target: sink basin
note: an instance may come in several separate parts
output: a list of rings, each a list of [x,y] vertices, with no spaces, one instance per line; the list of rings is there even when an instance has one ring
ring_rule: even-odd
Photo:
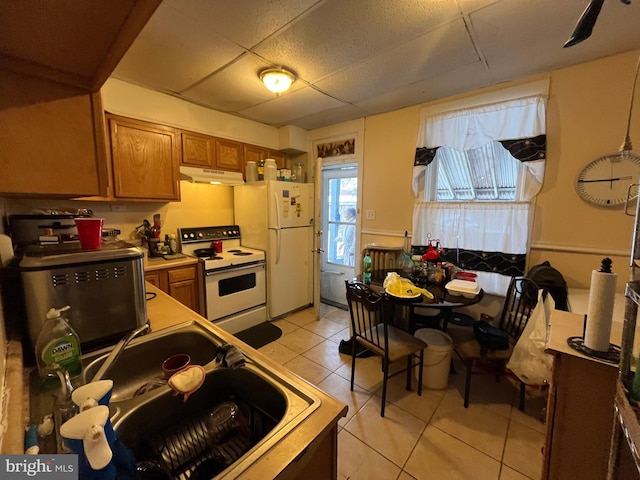
[[[253,359],[250,353],[243,351],[246,361],[245,366],[236,369],[224,368],[215,360],[218,347],[227,341],[217,336],[215,328],[196,322],[185,323],[134,339],[104,376],[115,381],[111,403],[111,419],[118,438],[132,450],[140,467],[170,474],[159,478],[189,479],[210,478],[229,480],[236,477],[283,439],[306,418],[321,405],[321,401],[305,382],[265,366]],[[168,357],[178,353],[188,353],[192,359],[192,364],[203,365],[205,372],[205,382],[185,402],[182,395],[176,395],[162,378],[162,362]],[[213,413],[230,404],[238,414],[234,417],[232,429],[229,423],[212,427],[209,421]],[[86,378],[90,380],[110,352],[106,349],[84,358]],[[225,433],[219,437],[211,437],[211,431]],[[140,389],[147,384],[153,384],[153,388]]]
[[[287,394],[251,368],[242,368],[234,370],[224,368],[210,371],[206,376],[203,386],[183,402],[182,396],[174,396],[171,391],[165,391],[144,401],[127,413],[121,416],[114,426],[119,439],[131,448],[139,464],[152,465],[155,469],[169,474],[169,478],[206,478],[212,478],[230,467],[241,469],[243,460],[249,463],[266,443],[270,433],[277,433],[276,427],[285,425],[288,412],[301,411],[309,406],[309,401]],[[217,415],[218,423],[214,425],[212,412],[219,412],[228,404],[238,408],[233,418]]]
[[[165,329],[145,335],[134,340],[124,349],[118,359],[105,374],[105,378],[113,380],[114,386],[111,402],[116,403],[129,399],[140,393],[161,385],[165,383],[162,368],[163,361],[172,355],[183,353],[190,355],[192,364],[204,366],[214,361],[218,347],[223,343],[211,336],[209,332],[194,322],[173,328]],[[83,357],[84,366],[83,370],[86,383],[92,379],[108,356],[109,350],[102,350]]]

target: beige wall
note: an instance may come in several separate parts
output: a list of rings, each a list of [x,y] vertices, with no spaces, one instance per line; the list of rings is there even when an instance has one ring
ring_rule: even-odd
[[[603,257],[610,256],[614,262],[614,270],[619,273],[618,289],[622,292],[628,277],[633,218],[624,215],[621,209],[608,209],[592,206],[582,201],[575,192],[573,182],[578,169],[599,156],[618,151],[625,135],[631,87],[639,51],[635,51],[552,72],[525,80],[550,79],[550,91],[547,112],[547,161],[543,188],[537,198],[531,241],[530,267],[547,259],[562,272],[571,287],[588,288],[592,269],[598,268]],[[362,220],[361,245],[373,242],[401,246],[403,230],[411,230],[413,202],[411,179],[420,110],[429,103],[367,118],[365,124],[362,193],[362,209],[376,209],[376,221]],[[634,118],[630,136],[640,142],[640,99],[636,97]],[[515,85],[511,83],[500,87],[470,92],[458,98]]]

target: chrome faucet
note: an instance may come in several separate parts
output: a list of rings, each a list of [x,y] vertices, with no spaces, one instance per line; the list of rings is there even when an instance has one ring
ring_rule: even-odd
[[[85,383],[93,382],[101,380],[114,363],[115,363],[126,346],[135,338],[146,333],[150,330],[150,326],[148,322],[145,324],[130,332],[117,343],[111,351],[93,378],[89,380],[85,378]]]

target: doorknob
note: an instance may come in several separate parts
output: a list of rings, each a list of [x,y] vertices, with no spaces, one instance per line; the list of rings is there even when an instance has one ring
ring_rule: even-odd
[[[325,250],[321,248],[317,248],[319,249],[313,249],[312,252],[315,253],[320,253],[320,254],[325,252]]]

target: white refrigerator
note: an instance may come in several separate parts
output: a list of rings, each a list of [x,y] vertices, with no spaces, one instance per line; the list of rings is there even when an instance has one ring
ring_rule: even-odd
[[[242,245],[251,248],[261,249],[266,252],[267,272],[267,307],[269,319],[275,318],[313,303],[313,241],[314,201],[313,184],[308,184],[277,181],[265,181],[246,184],[234,187],[234,205],[235,223],[240,226]]]

